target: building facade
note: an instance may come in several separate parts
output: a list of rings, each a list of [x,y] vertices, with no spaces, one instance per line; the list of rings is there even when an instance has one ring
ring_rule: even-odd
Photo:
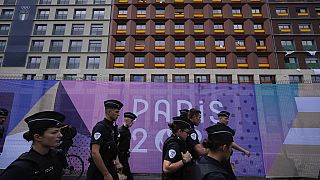
[[[22,0],[1,0],[0,43],[0,73],[3,78],[42,79],[49,80],[59,79],[72,80],[78,79],[91,80],[166,82],[240,83],[277,83],[320,82],[320,78],[316,69],[320,69],[320,2],[315,0],[307,0],[301,1],[291,0],[140,0],[35,0],[26,2]]]

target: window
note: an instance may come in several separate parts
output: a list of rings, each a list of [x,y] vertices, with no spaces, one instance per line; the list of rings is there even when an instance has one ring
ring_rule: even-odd
[[[34,80],[36,75],[34,74],[23,74],[23,80]]]
[[[300,30],[303,29],[311,29],[311,24],[300,24],[298,25]]]
[[[184,15],[184,9],[175,9],[174,12],[175,15]]]
[[[46,68],[49,69],[59,69],[60,63],[60,59],[62,58],[58,57],[48,57],[47,65]]]
[[[6,40],[0,40],[0,52],[4,52],[6,45]]]
[[[117,81],[124,82],[125,80],[125,75],[110,75],[110,79],[108,80],[113,81]]]
[[[237,64],[246,64],[247,62],[247,61],[246,57],[238,57],[236,58]]]
[[[195,46],[204,46],[205,45],[205,41],[203,40],[195,40]]]
[[[61,52],[63,47],[63,40],[51,40],[50,49],[49,48],[50,52]]]
[[[269,64],[268,57],[258,57],[258,63],[261,64]]]
[[[273,75],[260,75],[260,83],[263,84],[275,84],[275,76]]]
[[[49,17],[50,12],[49,9],[40,9],[39,8],[38,13],[37,19],[48,19]]]
[[[84,31],[84,24],[73,24],[72,26],[71,35],[83,35]]]
[[[151,75],[151,81],[154,82],[167,82],[167,75]]]
[[[213,30],[223,30],[224,28],[223,29],[223,24],[222,24],[216,23],[218,24],[214,24],[213,28],[215,29]]]
[[[195,63],[200,63],[203,64],[201,63],[206,63],[205,58],[206,57],[195,57]]]
[[[84,19],[86,18],[86,10],[84,9],[76,9],[74,13],[74,19],[79,19],[77,20]]]
[[[184,24],[176,24],[175,26],[175,30],[184,30]]]
[[[0,67],[4,66],[3,65],[3,58],[4,57],[0,56]]]
[[[44,80],[56,80],[56,74],[44,74]]]
[[[175,42],[175,46],[184,46],[184,40],[176,40]]]
[[[261,24],[254,24],[254,30],[259,30],[263,29],[263,25]]]
[[[185,57],[175,57],[175,63],[180,64],[180,63],[183,64],[185,63]]]
[[[302,83],[303,81],[303,76],[301,75],[289,75],[289,80],[290,84]]]
[[[139,47],[144,47],[145,45],[145,44],[144,40],[136,40],[136,46]]]
[[[32,42],[30,51],[35,52],[41,52],[43,49],[44,41],[42,40],[33,40]]]
[[[1,14],[0,19],[12,19],[13,18],[14,10],[12,9],[2,9],[2,10]]]
[[[138,9],[137,12],[138,15],[145,15],[146,14],[146,10],[144,9]]]
[[[252,14],[260,14],[261,12],[262,11],[258,8],[252,8],[251,12],[252,10]]]
[[[225,45],[224,40],[215,40],[215,46],[220,47],[224,47]]]
[[[56,24],[53,26],[53,30],[52,34],[55,35],[64,35],[66,26],[65,24]]]
[[[195,75],[194,78],[194,82],[197,83],[210,83],[210,76],[208,75]]]
[[[69,47],[69,51],[74,52],[81,52],[82,46],[82,40],[71,40],[70,43]]]
[[[235,43],[236,46],[245,46],[245,41],[243,40],[236,40]]]
[[[278,27],[280,31],[286,29],[291,29],[291,24],[278,24]]]
[[[16,1],[17,0],[4,0],[3,5],[15,5]]]
[[[320,11],[320,7],[316,7],[315,10],[319,17],[320,13],[319,15]]]
[[[0,27],[0,35],[8,35],[9,34],[10,26],[9,24],[1,24]]]
[[[288,8],[276,8],[276,14],[284,14],[288,13]]]
[[[115,64],[123,64],[124,62],[124,57],[115,57]]]
[[[102,35],[103,33],[103,24],[92,24],[91,27],[90,35]]]
[[[128,13],[127,9],[119,9],[118,11],[118,15],[127,15]]]
[[[59,9],[61,10],[57,9],[56,12],[55,19],[67,19],[68,11],[67,9]]]
[[[165,9],[156,9],[156,15],[165,14]]]
[[[309,64],[318,63],[318,59],[313,57],[308,57],[310,58],[305,58],[305,61],[307,64],[311,63]]]
[[[105,4],[105,0],[94,0],[94,4]]]
[[[164,30],[165,29],[165,25],[159,24],[156,25],[156,30]]]
[[[222,9],[213,9],[213,14],[222,14]]]
[[[96,81],[97,79],[97,74],[85,74],[84,76],[84,80],[91,81]]]
[[[37,35],[45,35],[46,34],[47,26],[48,25],[42,24],[36,24],[34,28],[34,33],[32,34]],[[1,28],[0,28],[1,30],[3,29]]]
[[[89,43],[88,51],[91,52],[101,52],[101,50],[102,40],[90,40]]]
[[[308,13],[308,9],[305,7],[298,8],[300,7],[296,8],[296,12],[299,13]]]
[[[284,51],[294,51],[295,49],[295,47],[292,40],[282,40],[281,43],[281,45]]]
[[[125,46],[126,41],[124,40],[117,40],[116,42],[116,46]]]
[[[218,56],[216,58],[216,63],[226,63],[226,57]]]
[[[118,25],[117,26],[117,30],[126,30],[126,25],[120,24]]]
[[[238,75],[238,83],[241,84],[253,84],[253,76],[251,75]]]
[[[301,42],[304,50],[309,51],[316,51],[317,49],[316,48],[313,40],[302,40]]]
[[[100,57],[88,57],[86,67],[88,69],[99,69]]]
[[[130,81],[133,82],[145,82],[146,80],[146,75],[131,75],[131,77]]]
[[[265,40],[259,39],[257,39],[256,42],[256,46],[266,46],[266,44]]]
[[[83,4],[87,4],[87,0],[76,0],[75,3],[75,4],[79,5]]]
[[[188,75],[173,75],[173,82],[181,83],[185,83],[189,82],[189,79]]]
[[[155,63],[164,64],[165,62],[165,57],[155,57]]]
[[[216,75],[216,83],[226,83],[231,84],[232,82],[232,76],[230,75]]]
[[[296,64],[297,62],[297,58],[293,57],[288,57],[290,58],[286,58],[286,63]]]
[[[311,75],[312,83],[320,83],[320,75]]]
[[[41,60],[41,57],[29,57],[28,64],[27,62],[27,67],[25,68],[30,69],[39,69]]]
[[[232,9],[232,14],[241,14],[241,9]]]
[[[62,79],[67,80],[76,80],[77,79],[76,74],[64,74],[64,78]]]
[[[303,40],[301,41],[303,46],[313,46],[314,44],[313,45],[313,40]]]
[[[137,64],[141,64],[139,63],[143,64],[144,62],[144,57],[135,57],[135,63]]]
[[[104,13],[105,13],[104,9],[93,9],[92,19],[94,19],[99,20],[104,19]]]
[[[155,42],[155,46],[165,46],[165,41],[160,40],[156,40]]]
[[[194,27],[195,30],[203,30],[204,28],[203,24],[195,24]]]
[[[241,29],[239,30],[243,29],[243,25],[241,24],[235,24],[233,25],[235,30],[237,29]]]
[[[80,61],[80,57],[68,57],[67,64],[66,68],[69,69],[79,69]]]
[[[146,25],[144,24],[137,24],[136,27],[137,30],[145,30],[146,29]]]
[[[60,5],[68,5],[69,4],[69,0],[57,0],[57,4]]]

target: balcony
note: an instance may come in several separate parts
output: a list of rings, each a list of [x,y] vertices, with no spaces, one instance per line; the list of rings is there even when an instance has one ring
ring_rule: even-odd
[[[307,32],[311,32],[311,29],[309,28],[302,28],[301,27],[300,32],[305,32],[303,33]]]
[[[116,68],[123,68],[124,67],[124,63],[115,63],[114,66]]]
[[[162,51],[166,50],[165,49],[165,46],[155,46],[155,50]]]
[[[246,47],[244,46],[236,46],[236,50],[241,51],[245,51],[246,49]]]
[[[174,32],[177,34],[184,34],[185,31],[182,29],[176,29]]]
[[[287,28],[285,29],[280,29],[280,32],[283,33],[290,33],[291,31],[291,29]]]
[[[135,46],[135,50],[138,51],[144,51],[145,47],[146,46]]]
[[[259,68],[270,68],[270,65],[267,63],[259,63],[258,67],[259,65]]]
[[[128,3],[128,0],[118,0],[119,3]]]
[[[261,0],[249,0],[252,2],[261,2]]]
[[[238,18],[242,18],[243,16],[243,15],[239,13],[240,14],[232,14],[232,16]]]
[[[158,18],[165,18],[165,14],[156,14],[155,17]]]
[[[312,45],[307,45],[303,46],[303,49],[306,51],[316,51],[317,50],[316,46]]]
[[[136,34],[145,34],[146,32],[146,30],[136,30]]]
[[[234,32],[238,34],[243,34],[244,33],[244,29],[235,29]]]
[[[262,17],[262,14],[260,13],[256,13],[252,14],[252,17]]]
[[[223,16],[223,14],[221,13],[219,14],[213,14],[213,17],[216,18],[222,18]]]
[[[218,68],[227,68],[227,64],[225,63],[217,63],[216,66]]]
[[[126,34],[126,30],[118,30],[117,29],[116,34]]]
[[[231,0],[231,2],[241,2],[241,0]]]
[[[307,66],[311,69],[320,69],[320,64],[318,63],[307,63]]]
[[[159,68],[164,68],[165,66],[165,64],[163,63],[156,63],[155,62],[154,67]]]
[[[165,3],[165,0],[156,0],[156,3]]]
[[[290,14],[286,13],[278,13],[277,16],[282,17],[286,17]]]
[[[215,50],[220,51],[225,51],[226,49],[226,47],[224,46],[215,46]]]
[[[222,0],[212,0],[212,2],[222,2]]]
[[[134,66],[136,68],[144,68],[144,63],[135,63]]]
[[[265,46],[256,46],[257,51],[263,51],[267,50],[267,47]]]
[[[185,50],[185,47],[183,46],[175,46],[175,50],[177,51],[181,51]]]
[[[204,16],[205,15],[198,13],[200,14],[196,13],[198,14],[194,14],[194,18],[203,18]]]
[[[117,46],[116,45],[115,50],[120,51],[124,51],[125,50],[125,46]]]
[[[287,46],[282,46],[283,50],[286,51],[294,51],[295,49],[296,48],[292,45],[285,45]]]
[[[175,63],[175,67],[178,68],[185,68],[186,66],[186,64],[182,63]]]
[[[264,34],[265,32],[265,30],[263,29],[254,29],[254,33],[260,34]]]
[[[146,14],[138,14],[137,13],[136,18],[146,18]]]
[[[298,13],[299,18],[300,17],[304,17],[309,16],[309,13]]]
[[[226,32],[222,29],[214,29],[213,32],[219,34],[224,34]]]
[[[200,50],[198,51],[202,50],[205,50],[205,46],[195,46],[195,50]]]
[[[285,64],[287,69],[295,69],[299,68],[299,65],[296,63],[287,63]]]
[[[180,14],[174,14],[174,17],[177,18],[184,18],[184,14],[182,13]]]
[[[194,33],[199,34],[200,34],[204,33],[204,29],[196,29],[195,28]]]
[[[206,63],[197,63],[195,64],[196,68],[206,68]]]
[[[117,18],[127,18],[128,17],[127,14],[119,14],[118,13]]]
[[[184,0],[174,0],[175,3],[184,3]]]
[[[163,29],[156,29],[155,32],[157,34],[164,34],[165,32],[165,30]]]
[[[193,0],[193,2],[198,3],[200,3],[204,1],[202,0]]]
[[[242,64],[237,64],[237,67],[240,68],[248,68],[248,64],[246,63],[240,63]]]

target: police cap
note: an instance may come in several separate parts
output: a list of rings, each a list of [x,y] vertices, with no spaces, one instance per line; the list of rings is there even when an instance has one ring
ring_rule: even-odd
[[[0,108],[0,115],[3,116],[8,116],[8,110],[4,108]]]
[[[173,117],[173,125],[177,127],[179,129],[189,129],[189,130],[191,129],[191,125],[187,122],[180,116],[176,116],[178,117]]]
[[[229,118],[230,114],[229,112],[225,111],[220,111],[222,112],[218,113],[218,117],[222,116],[227,117]]]
[[[65,116],[62,114],[58,112],[54,111],[41,111],[43,112],[39,112],[28,117],[24,120],[28,125],[30,131],[38,129],[44,129],[56,127],[61,127],[65,125],[61,123],[63,123],[64,122]]]
[[[130,118],[130,119],[134,120],[138,117],[133,113],[131,112],[125,112],[124,115],[124,117]]]
[[[207,128],[206,127],[207,134],[208,132],[208,137],[210,140],[217,141],[225,143],[228,143],[233,142],[233,135],[230,128],[229,128],[225,126],[214,125]]]
[[[123,106],[123,105],[120,101],[116,100],[108,100],[104,101],[104,104],[105,108],[114,108],[120,110]]]

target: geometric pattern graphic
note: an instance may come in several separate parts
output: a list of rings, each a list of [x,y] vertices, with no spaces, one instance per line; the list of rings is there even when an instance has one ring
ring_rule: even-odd
[[[196,107],[202,111],[201,123],[197,128],[202,141],[206,137],[205,128],[217,122],[217,114],[224,109],[231,112],[229,125],[236,131],[235,142],[251,152],[252,156],[248,158],[235,150],[231,160],[234,164],[237,176],[300,177],[318,177],[319,169],[319,145],[319,134],[320,124],[318,119],[320,112],[315,112],[320,94],[318,89],[307,88],[300,85],[259,85],[171,83],[141,83],[86,81],[0,81],[0,93],[10,93],[13,98],[9,98],[0,104],[10,106],[10,117],[7,129],[7,134],[3,148],[3,152],[0,156],[0,168],[4,168],[23,152],[30,148],[30,144],[22,139],[22,134],[27,129],[23,120],[27,115],[44,110],[53,110],[63,113],[66,117],[66,122],[77,128],[78,133],[74,140],[74,146],[70,150],[70,154],[75,154],[82,157],[87,168],[90,151],[89,147],[90,139],[90,133],[94,125],[104,117],[104,110],[103,101],[107,99],[117,99],[123,102],[124,106],[120,113],[131,111],[138,115],[137,120],[131,129],[132,134],[130,163],[134,173],[161,173],[161,150],[165,139],[169,136],[167,124],[175,116],[179,114],[178,109]],[[116,123],[120,126],[123,120],[121,115]],[[307,153],[312,153],[314,158],[310,159]],[[148,161],[148,166],[144,163]]]

